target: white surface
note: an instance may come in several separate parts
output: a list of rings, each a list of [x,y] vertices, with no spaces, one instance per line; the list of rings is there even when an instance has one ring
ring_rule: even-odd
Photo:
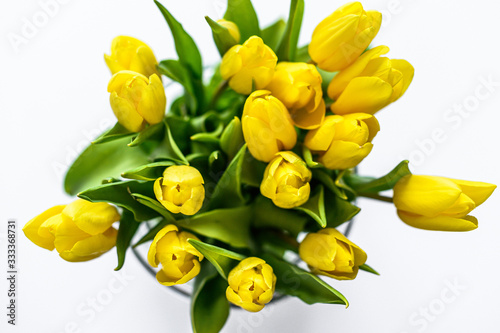
[[[3,235],[0,253],[0,267],[5,267],[5,225],[7,218],[17,218],[19,230],[25,222],[47,208],[71,200],[62,192],[62,174],[56,166],[67,165],[88,140],[113,121],[106,86],[110,76],[103,59],[113,37],[120,34],[135,36],[150,44],[159,59],[176,58],[171,37],[166,24],[152,1],[68,1],[15,52],[8,38],[10,33],[20,34],[25,18],[30,21],[43,10],[39,1],[1,1],[0,8],[1,59],[0,64],[1,128],[1,231]],[[500,196],[498,192],[473,213],[480,221],[480,229],[467,233],[440,233],[412,229],[398,220],[390,204],[359,200],[363,210],[358,216],[351,238],[368,252],[370,264],[382,273],[381,278],[362,272],[354,282],[329,281],[347,296],[351,304],[347,310],[339,306],[320,305],[308,306],[293,298],[256,314],[233,311],[223,333],[272,332],[382,332],[386,333],[443,332],[495,332],[500,325],[500,286],[498,282],[500,253],[498,204]],[[414,173],[439,175],[499,183],[498,133],[500,84],[495,84],[488,96],[482,97],[467,116],[452,120],[448,110],[456,104],[473,103],[475,92],[488,93],[481,86],[482,78],[500,82],[498,27],[499,2],[488,0],[462,1],[413,0],[409,1],[367,0],[364,8],[384,10],[385,22],[373,45],[385,44],[391,47],[390,57],[408,59],[416,69],[416,76],[406,95],[399,101],[378,114],[382,129],[375,140],[375,149],[361,166],[361,172],[382,176],[403,158],[414,157]],[[53,253],[34,246],[19,232],[18,327],[6,326],[5,308],[7,284],[4,277],[0,278],[1,332],[51,333],[76,332],[88,333],[119,332],[190,332],[189,303],[167,292],[141,269],[130,253],[124,269],[133,279],[122,284],[114,277],[115,253],[111,252],[96,260],[81,264],[66,263]],[[220,18],[224,10],[224,0],[165,1],[165,4],[197,41],[208,65],[218,59],[204,15]],[[316,24],[343,2],[307,1],[302,40],[306,42]],[[280,15],[287,16],[288,1],[257,0],[255,5],[263,23],[267,24]],[[427,153],[415,143],[429,140],[434,129],[441,129],[446,140],[427,146]],[[449,290],[448,283],[459,283],[465,289]],[[98,310],[92,310],[88,303],[96,298]],[[418,312],[430,307],[427,319]]]

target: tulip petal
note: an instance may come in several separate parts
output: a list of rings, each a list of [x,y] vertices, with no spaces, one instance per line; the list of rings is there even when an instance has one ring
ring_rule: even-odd
[[[162,82],[156,74],[152,74],[149,79],[149,85],[145,87],[142,93],[141,98],[137,107],[137,111],[139,115],[143,117],[146,122],[150,124],[156,124],[161,122],[165,113],[166,103],[166,98],[164,88]]]
[[[44,237],[40,236],[38,232],[41,225],[48,219],[52,217],[61,213],[65,206],[66,205],[58,205],[50,208],[34,218],[29,221],[22,229],[26,237],[36,245],[51,251],[55,248],[54,243],[54,237]]]
[[[309,112],[304,108],[300,109],[296,111],[292,111],[291,116],[293,121],[296,126],[300,128],[309,130],[317,128],[321,125],[325,117],[325,113],[326,109],[324,100],[321,101],[317,108],[311,112]]]
[[[393,89],[391,85],[379,78],[375,77],[357,77],[350,81],[346,88],[335,102],[332,104],[331,109],[333,113],[341,115],[359,112],[373,114],[389,104]],[[363,99],[359,97],[363,95]]]
[[[180,212],[185,215],[193,215],[197,213],[201,208],[202,207],[205,196],[205,190],[202,184],[197,186],[192,188],[191,193],[191,195],[189,199],[183,203],[180,209]]]
[[[473,200],[476,206],[476,207],[480,205],[489,198],[497,186],[492,184],[482,182],[466,181],[467,180],[449,179],[453,182],[458,185],[462,189],[463,193]]]
[[[119,97],[115,91],[110,94],[110,103],[113,111],[119,123],[123,125],[127,129],[132,132],[139,132],[143,129],[145,125],[144,120],[139,114],[136,110],[133,104],[129,101],[123,98]]]
[[[148,261],[149,264],[153,267],[158,267],[159,261],[158,262],[156,257],[157,249],[157,245],[160,240],[168,233],[173,231],[178,233],[178,229],[175,225],[171,224],[166,226],[157,233],[154,238],[153,241],[150,246],[147,257]]]
[[[76,242],[72,249],[59,252],[60,257],[67,261],[72,262],[76,262],[87,261],[96,258],[113,248],[116,244],[117,230],[111,227],[103,233],[86,238],[80,241]]]
[[[441,231],[468,231],[476,229],[478,226],[478,222],[476,218],[472,216],[468,215],[464,217],[460,218],[445,216],[426,217],[424,216],[412,214],[398,209],[398,215],[402,221],[411,226],[416,228],[428,230]]]
[[[404,94],[411,83],[413,79],[414,75],[414,68],[408,61],[399,59],[391,59],[392,67],[402,73],[403,77],[403,86],[400,95],[401,96]]]
[[[78,199],[67,205],[62,212],[62,214],[72,219],[78,228],[91,235],[96,235],[102,233],[111,227],[112,224],[120,220],[120,215],[115,207],[107,203],[101,202],[94,203],[82,199]]]
[[[462,192],[459,186],[452,181],[442,177],[411,175],[407,175],[399,180],[394,187],[394,203],[397,209],[412,213],[429,217],[435,216],[449,208],[457,201]]]
[[[242,125],[244,137],[252,156],[261,161],[265,162],[269,162],[280,149],[274,133],[268,125],[260,119],[248,116],[243,117]]]
[[[344,141],[333,141],[330,147],[326,153],[318,160],[328,168],[333,170],[340,169],[347,169],[352,168],[359,164],[371,151],[373,147],[373,144],[369,142],[361,146],[355,143]]]
[[[56,249],[60,254],[64,252],[70,252],[77,242],[81,241],[92,236],[79,228],[72,219],[61,213],[62,218],[62,222],[60,223],[55,231],[55,239],[54,244]]]
[[[335,124],[344,120],[341,116],[333,115],[335,116],[327,116],[324,121],[322,125],[317,129],[309,131],[306,136],[304,142],[307,148],[314,151],[326,151],[330,146],[335,134]]]

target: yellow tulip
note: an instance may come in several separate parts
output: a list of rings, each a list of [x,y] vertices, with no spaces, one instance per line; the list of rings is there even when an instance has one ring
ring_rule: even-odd
[[[232,303],[250,312],[257,312],[263,309],[265,305],[272,300],[275,289],[276,279],[272,267],[263,260],[256,257],[250,257],[241,261],[230,273],[228,277],[228,282],[229,286],[226,290],[226,298]]]
[[[339,8],[329,16],[322,21],[314,30],[308,50],[312,60],[316,62],[319,68],[331,72],[342,70],[351,64],[364,52],[378,32],[380,28],[382,20],[382,14],[376,11],[365,11],[360,2],[354,2],[345,5]]]
[[[290,150],[295,146],[297,139],[297,134],[293,125],[293,122],[288,111],[282,102],[265,90],[259,90],[251,94],[245,102],[242,119],[242,128],[245,140],[248,146],[249,151],[256,159],[264,162],[268,162],[275,157],[276,153],[282,150]]]
[[[165,113],[166,103],[166,98],[164,88],[160,79],[155,73],[148,78],[144,75],[130,71],[121,71],[113,75],[108,85],[108,92],[110,92],[110,102],[112,109],[120,124],[130,131],[135,132],[139,132],[144,128],[146,124],[156,124],[161,122]]]
[[[202,176],[196,168],[189,166],[169,166],[163,173],[163,177],[158,178],[154,184],[154,190],[157,200],[172,213],[181,213],[185,215],[193,215],[201,209],[205,196],[204,181]]]
[[[299,254],[302,260],[307,263],[314,274],[325,275],[340,280],[351,280],[356,277],[360,266],[366,262],[367,256],[364,251],[334,228],[325,228],[316,233],[309,233],[300,244],[299,249]]]
[[[237,25],[234,22],[222,19],[220,19],[216,21],[218,24],[226,28],[237,43],[239,43],[241,38],[240,32]]]
[[[405,92],[409,86],[414,76],[414,69],[411,64],[404,60],[395,60],[380,56],[388,52],[389,48],[385,46],[378,46],[366,52],[357,59],[353,64],[336,75],[329,84],[328,91],[328,96],[335,101],[330,108],[336,114],[345,114],[359,112],[373,114],[389,104],[400,98]]]
[[[105,203],[92,203],[82,199],[79,199],[69,204],[56,206],[49,209],[31,220],[24,226],[23,231],[28,239],[30,239],[34,244],[51,251],[55,248],[62,259],[73,262],[87,261],[98,257],[115,246],[117,234],[117,230],[112,227],[112,224],[120,220],[120,215],[115,207]]]
[[[192,234],[184,231],[179,232],[178,228],[174,225],[168,225],[157,233],[148,251],[148,262],[153,267],[157,267],[161,264],[161,269],[157,272],[156,277],[158,282],[163,285],[168,286],[176,285],[186,283],[198,275],[200,271],[200,263],[205,257],[189,243],[187,239],[193,239],[198,240],[198,238]]]
[[[128,70],[140,73],[148,77],[153,74],[160,75],[157,69],[158,63],[153,52],[149,46],[141,41],[135,38],[127,36],[118,36],[113,39],[111,49],[111,55],[104,55],[105,61],[111,72],[113,74],[123,70]]]
[[[294,153],[289,151],[277,152],[275,159],[270,162],[266,168],[260,190],[262,195],[272,200],[275,205],[279,207],[288,209],[302,205],[309,199],[310,191],[310,186],[309,182],[312,176],[311,172],[307,167],[304,161]]]
[[[282,62],[277,65],[273,78],[270,83],[266,88],[287,107],[296,126],[305,129],[313,129],[319,127],[325,116],[325,104],[323,99],[322,86],[321,87],[322,80],[321,76],[314,65],[303,63]]]
[[[241,45],[236,45],[229,49],[223,57],[220,67],[221,75],[225,80],[229,80],[229,86],[238,93],[246,95],[252,93],[252,86],[255,85],[255,89],[263,89],[272,79],[277,61],[277,57],[273,51],[266,45],[260,37],[252,36]]]
[[[407,175],[399,180],[395,186],[393,199],[400,219],[407,224],[416,228],[429,230],[450,231],[469,231],[477,228],[478,222],[475,217],[468,215],[472,210],[483,203],[492,193],[497,185],[485,183],[453,179],[433,176]]]
[[[327,116],[323,124],[317,129],[311,131],[305,136],[304,144],[313,152],[319,154],[319,161],[326,167],[330,169],[345,169],[352,168],[359,164],[371,151],[373,146],[371,142],[380,129],[377,119],[372,115],[361,113],[355,113],[343,116],[337,115]]]

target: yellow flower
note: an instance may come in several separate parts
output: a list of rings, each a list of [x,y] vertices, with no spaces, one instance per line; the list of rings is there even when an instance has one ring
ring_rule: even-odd
[[[244,137],[250,152],[256,159],[264,162],[268,162],[274,157],[276,153],[282,150],[290,150],[295,146],[297,139],[297,135],[291,118],[288,111],[281,101],[271,95],[270,91],[260,90],[251,94],[247,99],[244,107],[242,119],[242,126]]]
[[[266,197],[271,199],[276,206],[283,208],[291,208],[299,206],[306,202],[309,198],[310,192],[310,186],[309,182],[312,176],[311,172],[307,167],[304,161],[294,153],[289,151],[285,151],[277,153],[275,158],[270,162],[266,168],[260,188],[261,194]]]
[[[105,203],[92,203],[82,199],[79,199],[69,204],[56,206],[49,209],[31,220],[24,226],[23,231],[28,239],[38,246],[52,251],[55,248],[62,259],[72,262],[88,261],[97,257],[108,251],[116,245],[117,230],[112,227],[112,224],[120,220],[120,215],[115,207]]]
[[[351,280],[356,277],[360,266],[366,262],[367,256],[365,252],[355,244],[348,240],[347,238],[334,228],[325,228],[316,233],[309,233],[300,244],[299,249],[299,254],[302,260],[307,263],[314,274],[325,275],[340,280]]]
[[[399,180],[395,186],[393,199],[399,216],[402,221],[411,226],[422,229],[445,231],[469,231],[477,228],[478,222],[475,217],[468,215],[472,210],[483,203],[492,193],[496,187],[496,185],[486,183],[452,179],[442,177],[414,175],[407,175]]]
[[[257,312],[263,309],[265,305],[272,300],[275,289],[276,279],[272,267],[263,260],[256,257],[250,257],[241,261],[230,273],[228,277],[229,286],[226,290],[226,298],[232,303],[250,312]]]
[[[127,36],[118,36],[113,39],[111,49],[111,55],[104,55],[105,60],[107,65],[113,74],[123,70],[128,70],[140,73],[148,77],[153,74],[160,75],[157,69],[158,63],[153,52],[150,47],[141,41],[135,38]]]
[[[110,102],[114,113],[117,118],[119,123],[132,132],[139,132],[145,127],[146,123],[151,124],[156,124],[161,122],[165,113],[166,99],[164,88],[160,79],[155,73],[148,78],[144,75],[130,71],[121,71],[113,75],[108,85],[108,92],[110,92]]]
[[[237,43],[239,43],[241,38],[240,32],[237,25],[234,22],[222,19],[220,19],[216,21],[218,24],[226,28]]]
[[[325,116],[325,104],[323,99],[322,86],[321,87],[322,80],[321,76],[314,65],[303,63],[281,62],[276,66],[276,70],[270,83],[266,88],[287,107],[290,112],[295,125],[304,129],[313,129],[319,127]]]
[[[389,48],[385,46],[378,46],[366,52],[357,59],[353,64],[336,75],[329,84],[328,91],[329,97],[336,101],[331,106],[332,113],[344,115],[345,114],[359,112],[373,114],[389,104],[400,98],[405,92],[409,86],[414,76],[414,69],[411,64],[404,60],[397,60],[379,56],[388,53]]]
[[[148,262],[153,267],[157,267],[161,263],[161,268],[156,275],[157,280],[161,285],[170,286],[185,283],[197,276],[200,271],[200,263],[205,257],[189,243],[187,239],[193,239],[198,240],[198,238],[192,234],[184,231],[179,232],[178,228],[174,225],[168,225],[157,233],[148,251]]]
[[[360,2],[354,2],[345,5],[339,8],[329,16],[322,21],[315,29],[308,49],[312,60],[316,62],[319,68],[330,72],[342,70],[355,61],[369,45],[378,32],[380,28],[382,20],[382,14],[376,11],[364,11]]]
[[[371,142],[380,129],[377,119],[372,115],[361,113],[355,113],[343,116],[337,115],[327,116],[323,124],[317,129],[311,131],[305,136],[304,144],[313,152],[319,154],[319,161],[326,167],[330,169],[346,169],[354,167],[360,163],[370,152],[373,146]]]
[[[157,200],[172,213],[181,213],[185,215],[193,215],[201,209],[205,196],[204,181],[202,176],[196,168],[189,166],[169,166],[163,173],[163,177],[158,178],[154,184],[154,190]]]
[[[224,80],[229,80],[229,85],[232,89],[241,94],[250,94],[252,91],[252,86],[255,85],[255,89],[263,89],[271,81],[277,61],[277,57],[273,51],[266,45],[260,37],[252,36],[241,45],[236,45],[227,51],[222,60],[220,67],[221,74]]]

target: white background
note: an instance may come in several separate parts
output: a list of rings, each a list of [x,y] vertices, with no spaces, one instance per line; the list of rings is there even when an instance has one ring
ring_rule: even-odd
[[[122,34],[140,38],[151,46],[159,59],[176,58],[169,29],[152,1],[75,1],[67,0],[43,23],[43,4],[50,0],[1,1],[0,7],[1,187],[0,197],[2,242],[0,250],[0,267],[5,268],[5,224],[8,218],[17,218],[19,235],[18,327],[8,327],[7,332],[46,333],[81,332],[190,332],[189,302],[168,292],[144,271],[130,252],[124,270],[129,279],[122,283],[113,272],[116,262],[115,253],[111,252],[94,261],[78,264],[64,262],[54,253],[38,248],[26,239],[19,229],[30,219],[53,205],[67,203],[71,200],[62,191],[63,169],[91,139],[114,121],[105,89],[110,76],[103,59],[114,36]],[[390,57],[407,59],[415,66],[416,74],[412,84],[404,97],[378,114],[382,129],[375,140],[375,148],[361,166],[361,173],[381,176],[403,159],[411,157],[413,173],[440,175],[499,184],[498,134],[500,95],[499,41],[498,15],[500,3],[496,1],[366,0],[363,7],[384,11],[384,24],[373,45],[387,45],[391,48]],[[360,200],[361,210],[350,238],[368,253],[370,264],[383,274],[379,277],[361,272],[355,281],[329,281],[351,301],[348,310],[338,305],[306,305],[292,297],[255,315],[234,310],[222,332],[382,332],[386,333],[443,332],[496,332],[500,326],[500,285],[498,281],[500,254],[499,192],[473,213],[480,221],[480,228],[470,233],[446,233],[417,230],[400,223],[391,204]],[[165,4],[199,44],[206,66],[219,60],[204,14],[219,19],[224,11],[224,0],[164,0]],[[301,40],[306,44],[315,25],[343,2],[307,0]],[[288,0],[255,0],[255,6],[264,25],[288,13]],[[6,281],[2,272],[0,276],[0,326],[5,332]],[[14,34],[21,36],[26,21],[40,24],[17,48],[9,40]],[[440,142],[432,141],[433,131],[441,132]],[[453,110],[454,105],[465,110],[461,116]],[[96,298],[98,312],[88,305]],[[485,85],[483,80],[490,80],[495,84]]]

